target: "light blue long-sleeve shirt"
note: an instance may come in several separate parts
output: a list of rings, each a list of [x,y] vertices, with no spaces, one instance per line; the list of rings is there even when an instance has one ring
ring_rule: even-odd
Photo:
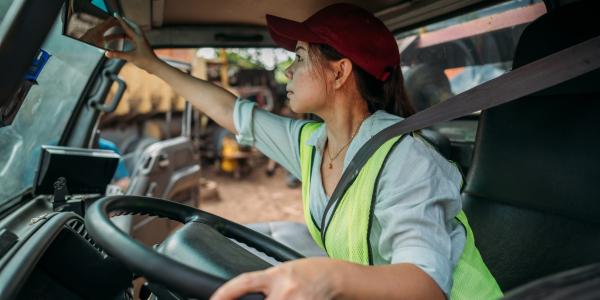
[[[407,136],[391,152],[381,173],[376,192],[373,221],[370,234],[374,264],[412,263],[430,275],[445,293],[449,296],[452,285],[452,273],[462,253],[466,238],[464,229],[454,218],[461,209],[460,189],[462,182],[462,177],[455,165],[449,162],[436,152],[430,145],[418,138]],[[237,140],[242,144],[255,146],[267,156],[276,161],[298,178],[301,178],[300,152],[298,143],[301,126],[308,121],[288,118],[276,115],[254,107],[254,103],[246,100],[238,100],[235,105],[234,114],[234,123],[238,133]],[[377,111],[365,120],[348,148],[344,161],[344,170],[363,144],[381,130],[403,119],[383,111]],[[313,168],[310,189],[310,210],[316,220],[321,220],[328,199],[323,188],[320,168]],[[313,135],[306,143],[316,147],[313,165],[320,166],[327,137],[325,123]]]

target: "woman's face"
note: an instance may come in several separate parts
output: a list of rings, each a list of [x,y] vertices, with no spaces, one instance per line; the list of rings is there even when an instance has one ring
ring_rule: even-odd
[[[311,61],[311,55],[309,55],[309,44],[302,41],[298,41],[296,47],[296,57],[292,65],[285,71],[289,81],[286,87],[287,95],[291,109],[297,113],[316,113],[323,108],[326,102],[326,80],[323,75],[318,72],[318,62]]]

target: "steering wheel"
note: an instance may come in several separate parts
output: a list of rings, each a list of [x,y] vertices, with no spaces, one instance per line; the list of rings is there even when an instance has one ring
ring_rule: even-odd
[[[133,271],[145,277],[151,282],[160,284],[187,297],[207,299],[225,282],[240,273],[264,269],[272,266],[230,240],[231,238],[256,249],[282,262],[304,257],[288,247],[264,235],[236,223],[200,210],[174,202],[149,197],[133,196],[110,196],[97,200],[86,211],[85,224],[90,235],[106,252],[120,260]],[[166,238],[157,249],[153,249],[137,241],[116,227],[108,216],[125,214],[140,214],[166,218],[180,222],[182,226]],[[253,294],[241,299],[262,299],[263,295]]]

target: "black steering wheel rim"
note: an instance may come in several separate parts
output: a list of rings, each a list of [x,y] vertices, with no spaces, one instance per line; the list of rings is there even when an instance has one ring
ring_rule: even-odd
[[[162,254],[135,240],[116,226],[110,219],[110,213],[125,214],[142,214],[167,218],[183,223],[194,222],[204,223],[215,229],[226,237],[233,238],[265,253],[280,261],[302,258],[302,255],[290,248],[246,227],[225,219],[191,207],[177,203],[156,198],[137,196],[109,196],[98,200],[91,205],[86,212],[85,223],[87,230],[96,243],[100,245],[106,252],[120,260],[132,270],[144,276],[149,280],[166,286],[186,296],[193,297],[209,298],[220,285],[224,284],[227,280],[188,266]]]

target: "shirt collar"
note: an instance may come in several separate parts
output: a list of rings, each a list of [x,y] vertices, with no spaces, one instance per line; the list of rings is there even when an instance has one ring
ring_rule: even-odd
[[[321,153],[326,143],[327,138],[326,129],[326,125],[327,124],[323,123],[322,124],[311,136],[306,142],[307,145],[316,147]]]

